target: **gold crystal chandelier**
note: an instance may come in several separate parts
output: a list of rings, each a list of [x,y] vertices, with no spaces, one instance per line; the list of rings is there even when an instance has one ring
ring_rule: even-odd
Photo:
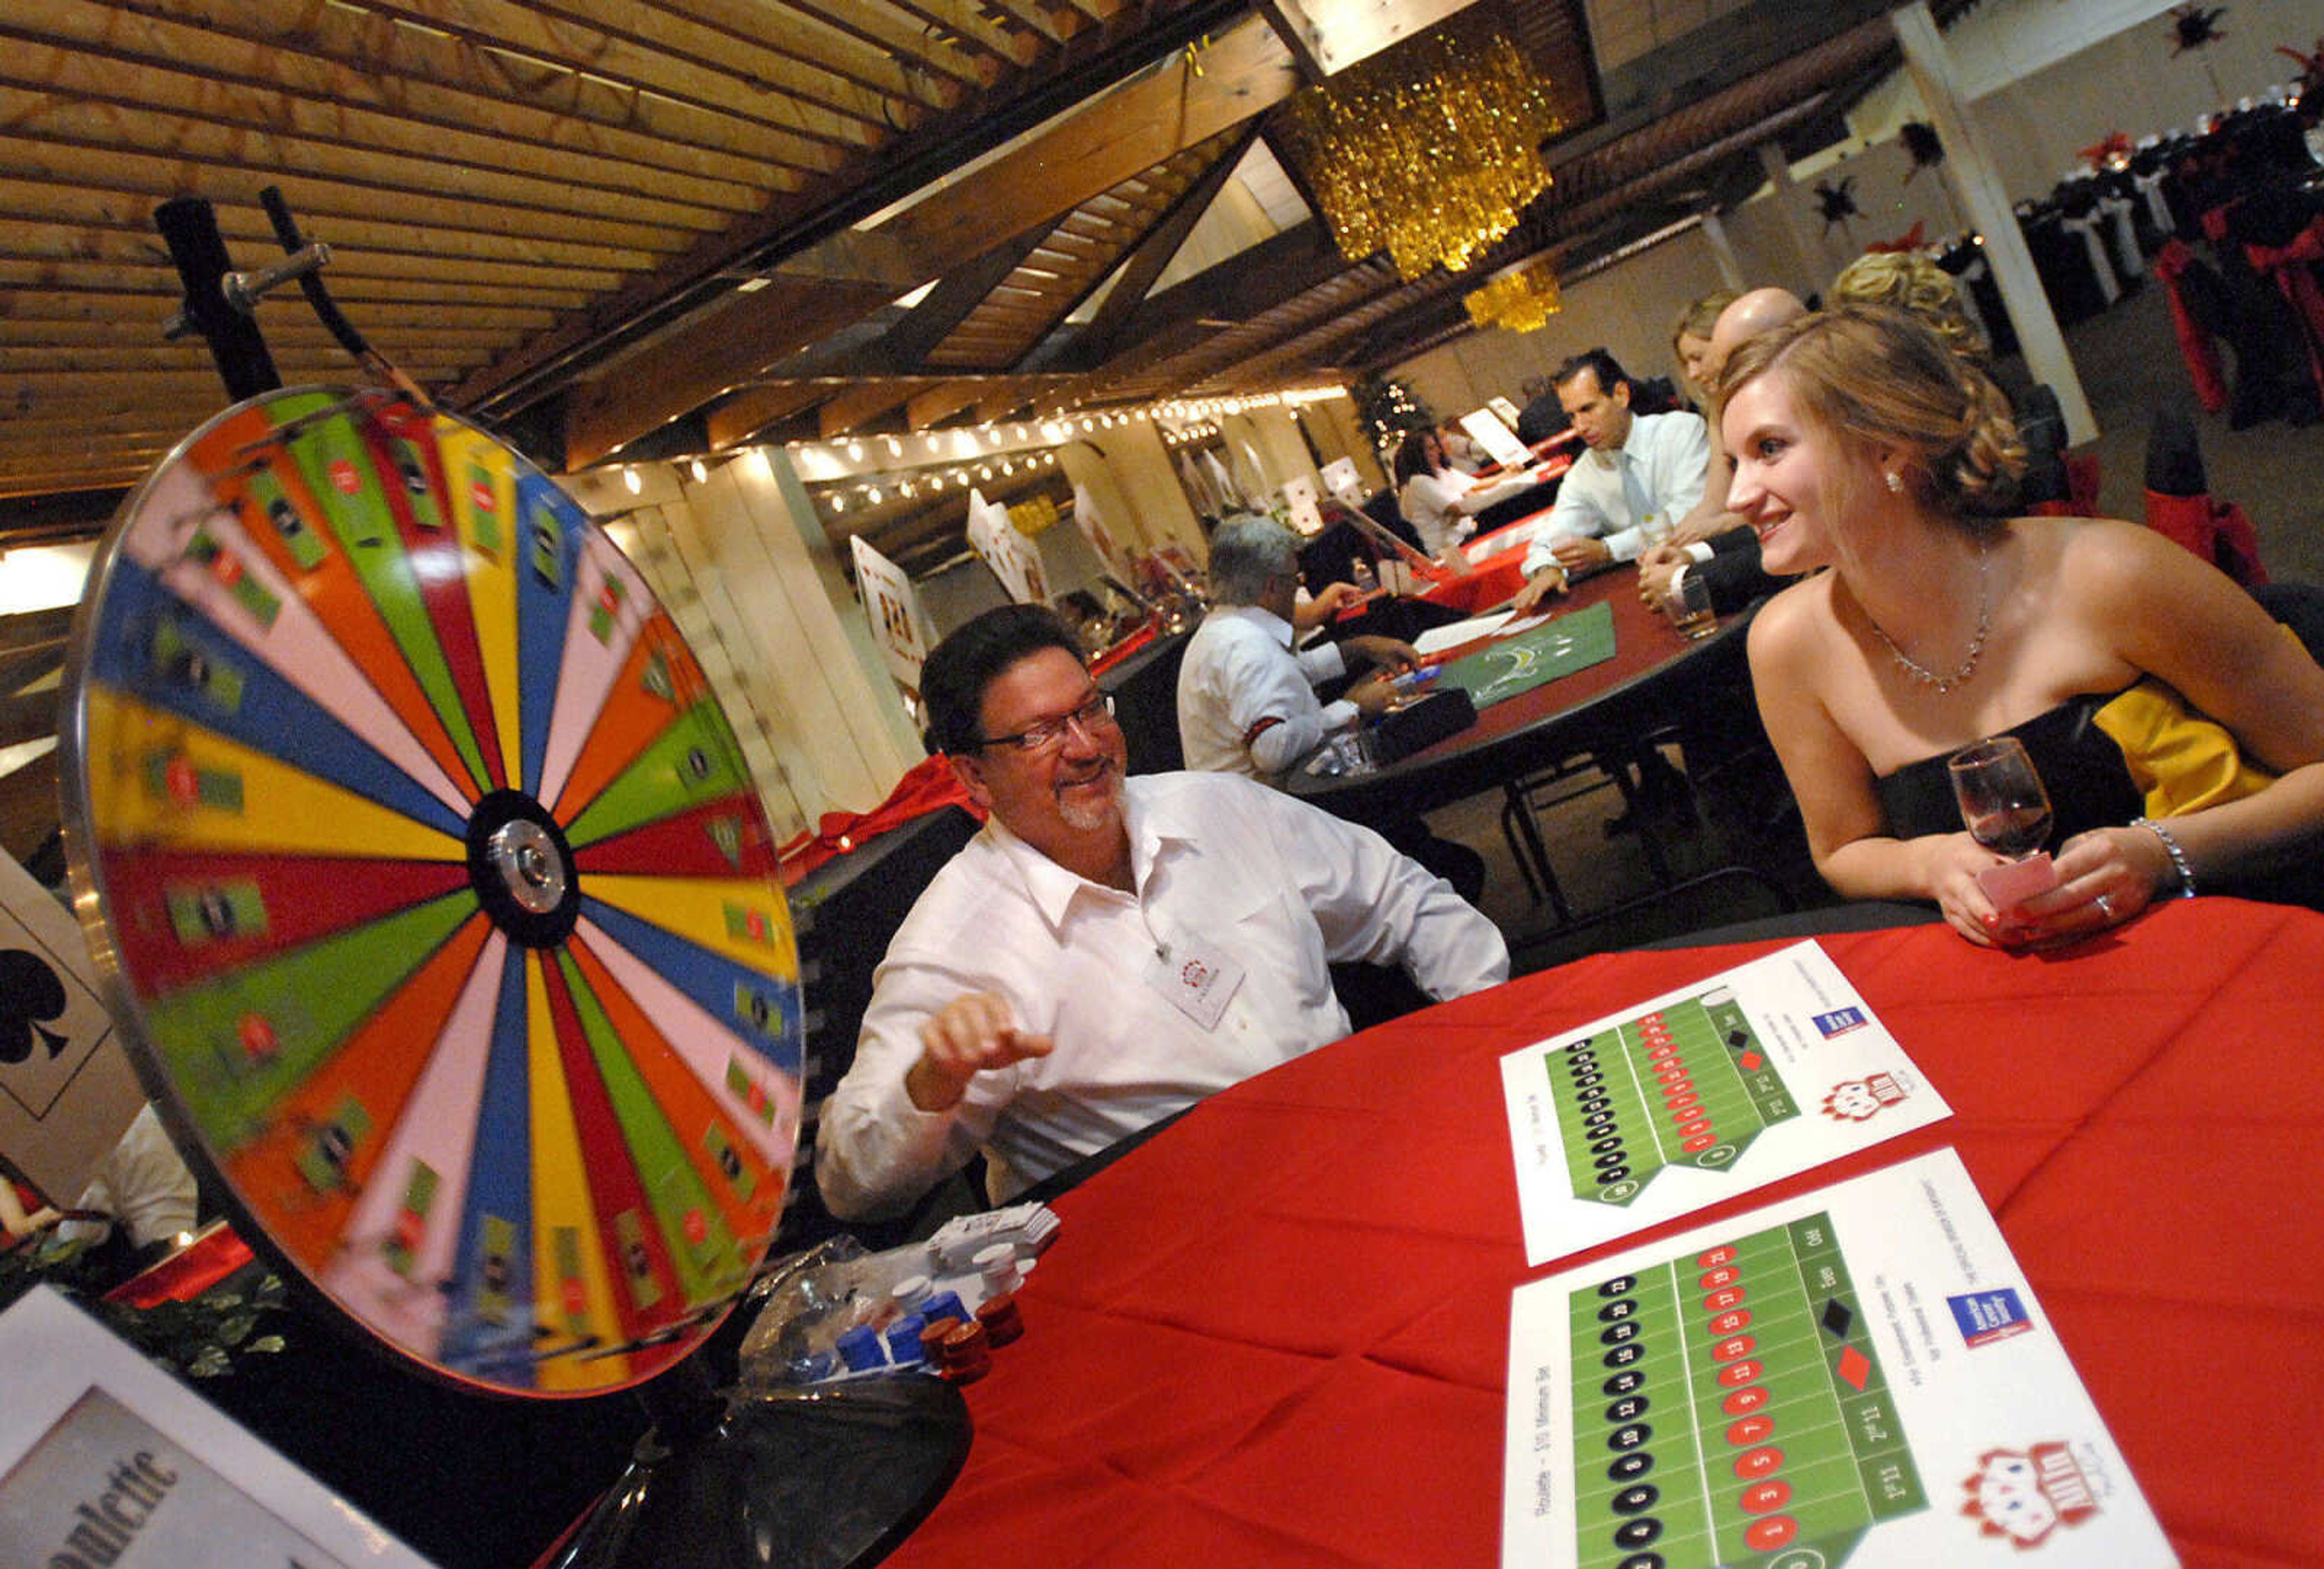
[[[1438,29],[1351,67],[1328,82],[1297,95],[1287,106],[1288,143],[1342,254],[1354,262],[1386,249],[1403,280],[1415,281],[1437,264],[1458,272],[1514,226],[1523,208],[1552,182],[1536,149],[1562,124],[1543,83],[1508,38],[1485,37],[1453,27]]]
[[[1524,333],[1536,330],[1563,308],[1562,292],[1554,260],[1545,257],[1489,281],[1483,287],[1464,296],[1463,301],[1472,323],[1479,327],[1499,327],[1512,332]]]

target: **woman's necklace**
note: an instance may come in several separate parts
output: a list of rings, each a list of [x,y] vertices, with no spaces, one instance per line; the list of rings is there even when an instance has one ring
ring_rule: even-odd
[[[1918,682],[1933,688],[1941,695],[1948,694],[1969,679],[1978,661],[1990,630],[1988,542],[1981,533],[1978,537],[1978,594],[1977,626],[1961,665],[1949,675],[1941,675],[1924,667],[1907,655],[1872,616],[1868,607],[1864,609],[1867,623],[1900,668]]]

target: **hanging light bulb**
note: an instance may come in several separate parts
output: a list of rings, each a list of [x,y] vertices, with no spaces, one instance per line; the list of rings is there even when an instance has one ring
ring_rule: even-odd
[[[632,467],[624,467],[623,472],[623,480],[628,492],[633,495],[641,494],[642,485],[641,477],[636,469]]]

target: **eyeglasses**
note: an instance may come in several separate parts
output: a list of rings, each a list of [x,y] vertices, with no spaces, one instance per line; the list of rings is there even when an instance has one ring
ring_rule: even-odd
[[[1111,725],[1115,702],[1111,696],[1099,691],[1069,714],[1036,724],[1017,734],[986,738],[979,743],[980,748],[1011,746],[1028,755],[1042,755],[1063,746],[1070,728],[1077,728],[1085,739],[1093,739],[1101,725]]]

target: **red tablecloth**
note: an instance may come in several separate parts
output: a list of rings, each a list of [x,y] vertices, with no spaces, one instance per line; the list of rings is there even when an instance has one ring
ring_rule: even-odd
[[[1183,1565],[1489,1565],[1498,1563],[1508,1295],[1526,1269],[1497,1057],[1780,945],[1600,955],[1373,1029],[1222,1094],[1056,1204],[1065,1227],[1023,1293],[1028,1331],[967,1394],[979,1432],[965,1473],[893,1561],[899,1564]],[[2209,898],[2161,907],[2112,937],[2046,957],[1976,950],[1941,926],[1824,937],[1825,946],[1956,1110],[1954,1119],[1709,1213],[1729,1214],[1949,1142],[1958,1148],[2162,1520],[2190,1565],[2324,1563],[2324,1315],[2311,1276],[2324,1255],[2324,1140],[2314,1122],[2324,1098],[2324,916]]]

